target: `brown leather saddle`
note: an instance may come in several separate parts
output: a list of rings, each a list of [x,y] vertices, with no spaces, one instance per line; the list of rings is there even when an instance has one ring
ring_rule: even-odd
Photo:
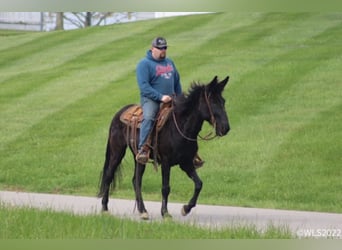
[[[140,128],[141,123],[143,119],[143,111],[141,106],[136,104],[130,107],[125,111],[121,114],[120,119],[122,122],[128,126],[136,128]],[[160,108],[159,112],[156,118],[156,127],[158,133],[164,125],[171,112],[172,108],[170,103],[166,104],[163,103]]]
[[[137,128],[140,128],[143,117],[143,111],[140,105],[135,104],[130,107],[120,115],[120,121],[127,125],[127,142],[133,149],[136,155],[137,151],[137,144],[136,146],[137,138]],[[168,118],[171,113],[172,109],[172,105],[171,102],[166,104],[161,104],[160,109],[157,115],[153,130],[150,135],[148,141],[149,146],[153,151],[153,162],[156,169],[157,166],[157,161],[158,155],[157,151],[158,135],[159,132],[163,127]]]
[[[143,111],[141,106],[139,105],[132,105],[132,106],[122,113],[120,117],[121,122],[125,123],[128,126],[134,126],[138,128],[140,128],[141,123],[143,118]]]

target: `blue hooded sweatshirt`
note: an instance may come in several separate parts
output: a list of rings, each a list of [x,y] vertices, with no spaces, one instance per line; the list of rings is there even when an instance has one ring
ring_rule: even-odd
[[[136,69],[136,73],[138,85],[140,89],[140,93],[141,97],[146,97],[155,101],[160,102],[163,95],[169,95],[171,96],[175,94],[178,95],[182,92],[180,81],[180,77],[178,72],[172,60],[167,58],[160,60],[155,60],[152,56],[151,50],[147,50],[146,57],[139,62]]]

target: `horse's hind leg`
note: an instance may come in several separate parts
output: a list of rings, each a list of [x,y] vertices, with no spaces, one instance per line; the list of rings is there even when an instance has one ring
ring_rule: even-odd
[[[108,211],[108,207],[109,195],[110,186],[114,178],[116,167],[112,161],[111,159],[109,162],[109,167],[106,169],[104,169],[102,183],[103,181],[103,190],[102,207],[102,211]]]
[[[135,162],[135,169],[133,179],[132,177],[132,182],[135,193],[136,203],[141,218],[146,220],[149,219],[149,216],[145,207],[142,195],[142,181],[143,175],[145,171],[145,165],[137,164],[139,163]]]

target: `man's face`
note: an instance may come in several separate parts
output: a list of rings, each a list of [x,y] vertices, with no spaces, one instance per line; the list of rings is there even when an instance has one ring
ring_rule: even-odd
[[[159,48],[155,47],[152,47],[152,53],[155,59],[157,59],[161,60],[166,58],[166,56],[167,46]]]

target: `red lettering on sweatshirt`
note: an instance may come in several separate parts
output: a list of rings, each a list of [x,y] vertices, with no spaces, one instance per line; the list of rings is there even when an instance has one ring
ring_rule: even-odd
[[[173,70],[173,66],[169,64],[167,66],[163,66],[159,65],[156,66],[156,76],[158,76],[162,75],[166,73],[172,72]]]

